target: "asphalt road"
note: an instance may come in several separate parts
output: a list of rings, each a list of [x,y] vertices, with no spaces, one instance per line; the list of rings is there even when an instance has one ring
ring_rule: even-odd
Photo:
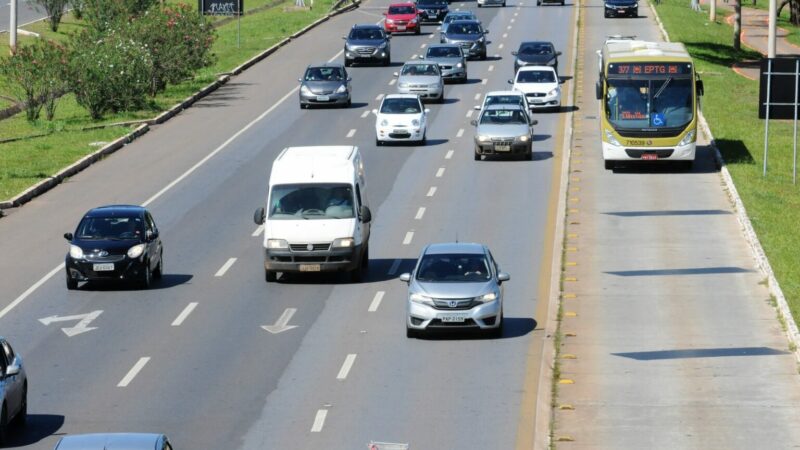
[[[552,179],[552,156],[562,130],[562,114],[537,114],[534,161],[473,161],[470,113],[485,91],[507,88],[513,69],[510,53],[522,39],[551,39],[559,50],[567,49],[574,12],[570,6],[535,7],[532,0],[510,2],[508,7],[476,9],[474,2],[452,3],[451,8],[473,8],[490,31],[489,61],[469,62],[470,83],[447,86],[445,105],[432,105],[427,146],[374,147],[374,117],[366,113],[377,106],[379,95],[394,92],[392,71],[435,40],[435,26],[426,26],[422,36],[397,36],[392,40],[394,67],[354,67],[354,106],[346,110],[299,110],[296,79],[308,63],[341,59],[341,38],[353,23],[377,23],[387,1],[369,1],[358,10],[332,19],[238,77],[190,109],[110,157],[0,220],[0,330],[24,357],[30,380],[30,427],[14,437],[17,447],[50,449],[61,434],[113,431],[163,431],[181,448],[206,449],[323,448],[360,448],[371,440],[406,442],[414,448],[506,448],[514,445],[529,344],[536,330],[537,281],[542,250]],[[344,277],[301,277],[266,286],[263,279],[261,239],[251,218],[253,210],[263,202],[271,160],[287,145],[358,144],[364,156],[374,217],[369,274],[365,283],[349,284]],[[404,334],[404,285],[395,278],[410,267],[424,243],[454,240],[486,242],[512,279],[506,286],[506,331],[502,339],[451,338],[407,341]],[[117,203],[145,204],[152,210],[165,242],[166,277],[150,291],[101,287],[66,292],[61,264],[67,245],[60,235],[71,230],[89,207]],[[96,316],[89,326],[97,328],[70,338],[61,331],[81,318],[44,325],[39,319],[88,314]],[[297,310],[289,323],[297,327],[273,336],[260,327],[276,323],[289,307]]]
[[[39,20],[48,16],[43,9],[38,10],[27,1],[17,0],[17,18],[18,28],[31,22]],[[10,0],[6,0],[1,2],[0,3],[0,32],[7,32],[10,28],[10,16],[11,12],[10,7]]]

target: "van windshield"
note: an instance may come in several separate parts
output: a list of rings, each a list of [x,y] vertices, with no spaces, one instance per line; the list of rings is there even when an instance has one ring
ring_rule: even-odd
[[[353,186],[345,184],[293,184],[291,185],[279,185],[273,186],[270,198],[269,218],[275,220],[303,220],[326,219],[349,219],[354,218],[354,203]]]

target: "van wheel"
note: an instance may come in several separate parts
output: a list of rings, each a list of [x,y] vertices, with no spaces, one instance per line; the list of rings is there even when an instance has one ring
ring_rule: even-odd
[[[360,264],[362,268],[367,268],[369,264],[369,247],[367,247],[363,254],[361,259]]]
[[[363,268],[362,270],[363,259],[356,268],[350,272],[350,277],[352,282],[357,283],[361,282],[363,278]]]
[[[274,271],[265,270],[265,281],[268,283],[275,282],[277,279],[277,273]]]
[[[67,271],[66,278],[66,285],[68,290],[76,290],[78,287],[78,281],[70,277],[69,273]]]

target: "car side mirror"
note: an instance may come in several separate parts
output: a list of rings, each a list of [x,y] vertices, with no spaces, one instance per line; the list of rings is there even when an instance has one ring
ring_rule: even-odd
[[[62,236],[68,241],[72,241],[74,237],[72,233],[66,233]]]
[[[489,34],[489,30],[484,30],[483,34],[484,33],[485,34]]]
[[[362,223],[370,223],[372,220],[371,212],[369,208],[366,206],[361,206],[360,211],[360,216]]]
[[[514,84],[513,80],[508,80],[507,83],[512,85]]]
[[[430,109],[429,108],[425,108],[424,111],[426,114],[430,112]]]
[[[704,84],[702,80],[696,80],[696,91],[698,96],[703,96],[704,94]]]
[[[296,81],[301,82],[303,81],[302,78],[297,78],[299,79]]]
[[[392,35],[387,35],[384,37],[388,40],[391,40],[392,39]]]
[[[352,82],[352,77],[350,77],[348,76],[346,80],[348,82]]]
[[[407,283],[410,282],[411,278],[411,274],[409,273],[403,273],[399,276],[399,280]]]
[[[393,75],[395,77],[399,77],[399,76],[398,72],[394,72]]]
[[[14,376],[19,374],[21,369],[19,365],[17,364],[12,364],[7,367],[5,375],[9,377]]]
[[[480,110],[482,109],[480,105],[475,105],[474,108],[474,110]]]
[[[600,100],[602,97],[602,86],[599,81],[596,84],[595,88],[596,94],[596,99]]]
[[[517,51],[513,51],[512,50],[511,55],[516,56],[518,55],[518,52]]]
[[[538,125],[538,120],[531,120],[531,125]]]
[[[473,119],[470,122],[471,125],[473,126],[477,126],[478,124],[477,120]]]
[[[343,40],[347,40],[347,36],[343,36],[342,38]]]
[[[378,114],[378,110],[376,109],[372,109],[371,113],[372,111],[372,115],[373,114],[377,115]]]
[[[500,272],[497,276],[497,281],[501,283],[504,282],[505,282],[510,280],[510,276],[509,274],[504,272]]]
[[[158,232],[150,230],[147,230],[145,233],[145,238],[148,242],[153,240],[157,238],[158,236]]]
[[[387,12],[382,12],[382,15],[386,16],[387,14]]]
[[[255,223],[258,225],[262,225],[264,223],[265,215],[265,209],[262,207],[260,207],[255,210],[253,218]]]
[[[557,56],[563,55],[562,54],[562,52],[560,51],[558,51],[554,54]]]

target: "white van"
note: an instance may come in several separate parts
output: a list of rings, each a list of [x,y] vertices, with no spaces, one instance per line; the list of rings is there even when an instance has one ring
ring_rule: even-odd
[[[371,213],[368,205],[363,163],[357,146],[310,146],[285,148],[273,162],[265,208],[255,210],[254,221],[264,226],[265,278],[268,283],[277,280],[277,272],[314,272],[349,271],[353,281],[360,281],[363,270],[368,267]]]

